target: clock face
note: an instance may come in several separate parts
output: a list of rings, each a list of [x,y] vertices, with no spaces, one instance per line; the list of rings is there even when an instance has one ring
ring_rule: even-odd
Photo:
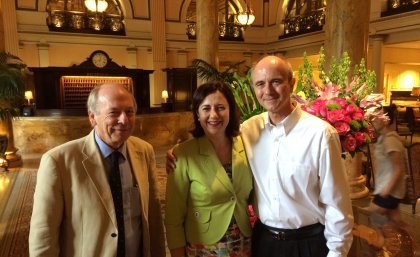
[[[101,68],[105,67],[107,65],[108,61],[108,59],[105,53],[101,52],[96,52],[92,57],[92,62],[96,67]]]

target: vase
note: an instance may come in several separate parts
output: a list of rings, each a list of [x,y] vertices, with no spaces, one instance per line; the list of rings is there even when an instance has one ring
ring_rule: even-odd
[[[346,170],[350,192],[350,199],[358,199],[366,197],[369,195],[369,191],[366,185],[366,178],[362,174],[362,170],[363,152],[356,152],[355,156],[352,156],[346,152],[344,160],[344,165]]]

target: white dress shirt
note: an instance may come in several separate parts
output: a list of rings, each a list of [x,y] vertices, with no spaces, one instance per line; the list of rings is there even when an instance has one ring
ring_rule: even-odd
[[[264,224],[277,228],[294,229],[320,222],[325,225],[325,235],[329,252],[328,257],[335,256],[347,256],[352,240],[353,215],[346,176],[341,155],[341,147],[338,134],[334,128],[324,121],[301,110],[300,106],[297,106],[290,115],[278,124],[274,125],[270,124],[267,112],[253,117],[243,123],[241,130],[243,140],[249,162],[252,169],[255,181],[255,193],[257,205],[257,215]]]

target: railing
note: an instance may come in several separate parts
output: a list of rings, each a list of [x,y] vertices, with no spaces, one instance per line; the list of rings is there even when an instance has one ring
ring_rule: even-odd
[[[278,37],[279,39],[305,34],[311,32],[322,30],[325,23],[325,10],[326,9],[322,8],[311,12],[306,16],[301,15],[285,18],[284,23],[284,34]]]
[[[388,0],[387,3],[387,10],[381,13],[381,17],[383,17],[398,14],[412,11],[420,9],[420,0]]]
[[[243,35],[244,29],[244,27],[240,25],[233,23],[219,23],[219,40],[226,41],[244,41]],[[187,31],[186,33],[188,37],[188,39],[196,39],[196,33],[197,29],[196,27],[196,23],[191,22],[187,24]]]

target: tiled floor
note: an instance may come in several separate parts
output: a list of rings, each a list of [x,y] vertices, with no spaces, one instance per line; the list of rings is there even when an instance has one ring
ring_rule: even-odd
[[[5,244],[4,242],[6,237],[10,237],[10,231],[4,231],[9,227],[7,223],[16,217],[10,217],[6,215],[11,215],[13,206],[20,206],[14,202],[16,202],[13,190],[16,187],[21,183],[19,180],[19,174],[28,170],[33,170],[38,168],[40,155],[28,155],[23,157],[23,165],[21,168],[13,170],[9,173],[0,173],[0,248],[4,248]],[[404,221],[410,225],[410,231],[415,241],[420,245],[420,203],[418,201],[416,213],[415,215],[411,214],[411,206],[407,205],[401,205],[401,211]],[[166,177],[164,168],[165,154],[168,147],[155,147],[156,154],[157,168],[159,180],[159,185],[163,190],[166,184]],[[358,220],[368,219],[365,212],[359,211],[359,207],[367,206],[370,199],[367,198],[353,201],[355,213],[355,219]],[[367,255],[362,255],[359,246],[350,256],[369,256]],[[0,257],[13,256],[4,253],[8,253],[7,249],[0,249]],[[413,139],[413,142],[420,142],[420,133]],[[164,190],[161,191],[161,196],[164,200]],[[359,245],[361,242],[356,239],[354,243]],[[21,256],[24,257],[28,255],[24,252]]]

